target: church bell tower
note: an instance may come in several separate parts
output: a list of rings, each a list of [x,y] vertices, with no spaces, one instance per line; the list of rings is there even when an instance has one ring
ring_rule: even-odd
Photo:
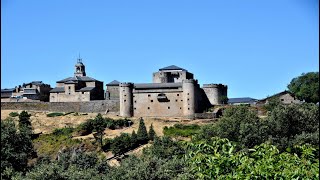
[[[79,55],[79,58],[77,60],[77,64],[75,66],[75,71],[74,75],[76,78],[76,76],[80,77],[79,76],[81,77],[86,76],[85,69],[85,67],[83,63],[82,64],[82,60]]]

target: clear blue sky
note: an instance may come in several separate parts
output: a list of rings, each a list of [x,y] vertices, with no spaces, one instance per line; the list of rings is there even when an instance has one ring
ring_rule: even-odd
[[[213,83],[219,83],[228,84],[228,97],[245,97],[262,98],[285,90],[290,80],[304,72],[319,71],[319,15],[318,0],[231,0],[144,0],[91,1],[85,0],[28,0],[1,0],[1,88],[9,88],[35,80],[40,80],[54,87],[56,81],[73,76],[74,68],[79,51],[86,67],[87,75],[101,81],[105,84],[115,79],[119,81],[142,83],[152,82],[152,73],[165,66],[176,65],[186,69],[194,74],[200,84]]]

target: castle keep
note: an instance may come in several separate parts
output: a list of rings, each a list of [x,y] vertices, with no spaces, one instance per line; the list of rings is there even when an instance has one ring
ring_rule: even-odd
[[[173,65],[159,69],[159,72],[153,73],[153,83],[142,83],[137,84],[128,82],[128,83],[119,83],[120,116],[126,117],[139,116],[151,116],[158,117],[162,116],[181,117],[193,117],[195,113],[200,113],[212,105],[221,104],[220,98],[227,95],[227,86],[220,84],[215,84],[205,85],[201,89],[198,81],[193,78],[193,74],[182,68]]]

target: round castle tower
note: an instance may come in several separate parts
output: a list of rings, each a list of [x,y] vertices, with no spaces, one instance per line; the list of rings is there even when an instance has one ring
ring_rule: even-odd
[[[186,116],[190,118],[194,117],[195,111],[195,85],[196,81],[193,79],[182,80],[183,98],[183,112],[184,116]]]
[[[223,104],[223,100],[222,98],[223,96],[227,97],[227,86],[222,84],[204,84],[202,89],[203,89],[209,100],[212,105],[214,105]]]
[[[129,82],[127,83],[121,83],[119,84],[120,98],[120,116],[125,117],[132,117],[133,115],[133,91],[132,93],[133,87],[133,83],[129,83]]]

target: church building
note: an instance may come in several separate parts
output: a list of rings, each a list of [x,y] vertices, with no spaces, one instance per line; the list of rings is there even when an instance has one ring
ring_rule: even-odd
[[[69,77],[62,80],[56,82],[56,87],[50,91],[50,102],[76,102],[96,100],[103,100],[104,98],[103,82],[90,77],[86,75],[85,69],[85,65],[82,63],[82,59],[80,58],[79,57],[75,66],[75,72],[73,77]]]

